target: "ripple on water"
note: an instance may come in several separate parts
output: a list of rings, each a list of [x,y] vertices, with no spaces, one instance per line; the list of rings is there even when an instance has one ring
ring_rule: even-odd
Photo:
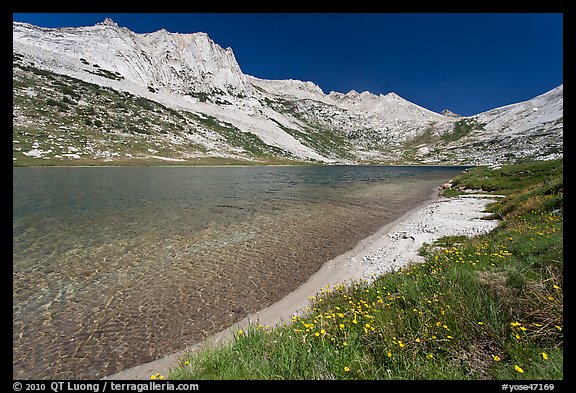
[[[216,193],[215,189],[198,191],[198,185],[214,179],[213,171],[196,181],[166,176],[184,187],[177,192],[172,184],[170,203],[164,203],[163,195],[167,189],[162,182],[144,188],[131,177],[107,174],[109,183],[93,180],[94,193],[84,192],[72,206],[81,207],[68,210],[65,203],[54,205],[41,198],[71,198],[69,187],[61,186],[61,195],[46,183],[37,195],[50,217],[46,220],[37,205],[27,214],[33,200],[15,204],[14,229],[13,371],[15,379],[95,379],[162,357],[190,345],[279,300],[303,283],[326,261],[345,252],[386,223],[429,197],[431,188],[452,177],[458,171],[449,170],[426,173],[415,181],[386,178],[356,182],[325,181],[321,187],[310,181],[303,186],[300,172],[283,171],[283,182],[275,182],[275,172],[265,174],[260,168],[258,184],[249,182],[250,173],[241,172],[249,183]],[[133,192],[149,192],[154,194],[138,203],[129,198],[130,187],[113,204],[109,199],[118,183],[133,185]],[[193,199],[189,198],[191,186],[196,186]],[[274,184],[265,188],[264,180]],[[65,176],[52,181],[67,181]]]

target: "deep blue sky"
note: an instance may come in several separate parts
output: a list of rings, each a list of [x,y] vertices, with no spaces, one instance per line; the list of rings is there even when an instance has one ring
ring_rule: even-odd
[[[93,25],[108,16],[120,25],[139,33],[151,32],[163,28],[174,33],[205,32],[222,47],[231,47],[243,72],[260,78],[309,80],[319,85],[325,93],[332,91],[347,92],[352,89],[360,92],[367,90],[376,94],[393,92],[417,104],[437,112],[446,108],[463,115],[470,115],[501,106],[530,99],[563,83],[563,15],[558,13],[452,14],[369,14],[347,13],[323,14],[282,13],[262,14],[239,13],[225,14],[127,14],[69,14],[14,14],[12,19],[45,27],[64,27]]]

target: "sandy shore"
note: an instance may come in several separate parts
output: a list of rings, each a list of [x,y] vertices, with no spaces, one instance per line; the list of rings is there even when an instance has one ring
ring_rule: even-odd
[[[430,243],[443,236],[456,235],[472,236],[488,232],[496,226],[499,221],[483,219],[486,204],[494,201],[495,196],[475,194],[470,194],[452,198],[438,197],[436,190],[433,198],[383,227],[376,233],[358,243],[354,249],[327,262],[305,283],[283,299],[264,309],[247,317],[234,325],[212,336],[209,340],[215,343],[231,339],[235,331],[246,328],[249,323],[273,326],[285,322],[290,322],[293,315],[304,312],[308,306],[309,296],[314,296],[323,288],[362,279],[370,280],[379,275],[400,269],[410,263],[421,261],[418,250],[425,242]],[[150,375],[158,373],[168,377],[169,370],[177,365],[178,361],[183,355],[200,347],[201,343],[192,347],[151,362],[128,369],[104,378],[115,380],[136,380],[149,379]]]

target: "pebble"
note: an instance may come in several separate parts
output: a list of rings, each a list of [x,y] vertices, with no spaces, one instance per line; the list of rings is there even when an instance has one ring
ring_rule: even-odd
[[[380,275],[400,269],[411,263],[423,262],[424,258],[418,255],[418,251],[424,242],[431,243],[442,236],[466,236],[470,237],[489,232],[498,225],[499,220],[486,220],[481,218],[490,213],[484,212],[486,204],[494,201],[494,197],[502,197],[490,195],[467,195],[443,199],[431,203],[422,209],[414,212],[397,226],[393,232],[387,233],[383,238],[375,241],[379,242],[387,238],[384,246],[369,254],[362,256],[361,260],[363,264],[364,278],[368,280],[374,279]]]

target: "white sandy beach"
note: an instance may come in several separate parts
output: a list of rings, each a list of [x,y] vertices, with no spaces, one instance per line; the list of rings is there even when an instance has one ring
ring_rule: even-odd
[[[430,243],[443,236],[458,235],[472,236],[489,232],[498,224],[498,220],[486,220],[485,206],[494,200],[495,196],[476,194],[469,194],[453,198],[435,197],[381,228],[378,232],[363,240],[353,249],[327,262],[305,283],[283,299],[260,311],[249,316],[232,326],[212,336],[208,341],[215,342],[231,339],[235,331],[246,328],[250,323],[273,326],[285,322],[290,322],[293,315],[305,312],[309,302],[309,297],[317,294],[320,289],[358,280],[370,280],[379,275],[400,269],[411,263],[416,263],[423,260],[418,254],[419,248],[425,243]],[[103,379],[134,380],[149,379],[150,375],[159,373],[167,377],[171,368],[176,366],[183,355],[199,347],[199,344],[160,359],[119,372]]]

